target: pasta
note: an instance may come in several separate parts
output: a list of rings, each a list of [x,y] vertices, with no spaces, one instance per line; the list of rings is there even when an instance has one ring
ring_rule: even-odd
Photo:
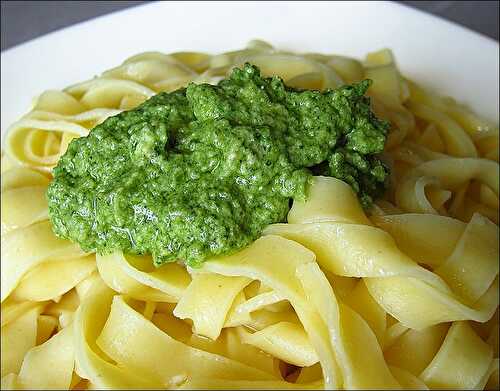
[[[390,49],[369,53],[363,61],[335,55],[282,52],[263,41],[251,41],[245,49],[214,55],[194,52],[140,53],[96,78],[58,91],[46,91],[36,99],[30,112],[8,129],[2,154],[1,353],[1,389],[458,389],[499,389],[499,240],[499,129],[454,100],[433,94],[402,76]],[[150,257],[116,253],[105,255],[83,252],[79,246],[52,234],[45,194],[55,166],[73,138],[84,136],[104,119],[134,107],[160,91],[172,91],[191,82],[216,83],[232,69],[248,61],[260,67],[264,75],[280,75],[288,86],[323,90],[368,78],[374,80],[369,92],[375,113],[392,124],[383,158],[392,171],[390,188],[369,212],[364,211],[351,187],[338,179],[315,176],[306,201],[294,201],[286,223],[270,225],[252,245],[232,255],[214,257],[195,270],[173,262],[154,268]]]

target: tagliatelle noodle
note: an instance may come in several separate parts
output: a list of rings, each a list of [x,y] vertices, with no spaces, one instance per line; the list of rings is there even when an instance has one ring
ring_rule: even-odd
[[[166,302],[177,302],[181,294],[188,285],[190,278],[186,271],[175,264],[167,264],[156,270],[149,264],[151,272],[146,272],[132,266],[122,253],[114,253],[104,256],[100,255],[96,255],[97,265],[100,275],[109,286],[117,292],[125,294],[140,300],[148,300]],[[138,257],[130,258],[138,260],[143,264],[149,260],[147,259],[140,260]]]
[[[1,259],[2,277],[1,276],[2,288],[2,301],[12,292],[23,276],[29,269],[49,259],[79,257],[85,255],[80,249],[78,245],[69,242],[58,238],[53,234],[48,221],[43,221],[18,230],[11,231],[3,236]]]
[[[458,190],[462,185],[473,179],[481,182],[488,186],[495,194],[498,198],[499,190],[498,163],[485,159],[475,159],[469,158],[463,159],[447,158],[428,161],[417,166],[408,172],[396,189],[396,194],[395,194],[397,205],[406,211],[420,213],[437,213],[427,200],[426,195],[421,183],[423,181],[454,191]]]
[[[243,343],[255,346],[272,355],[278,358],[297,366],[303,367],[313,365],[319,361],[316,353],[309,341],[306,333],[300,324],[289,322],[279,322],[263,329],[252,334],[248,334],[242,338]]]
[[[397,367],[389,366],[392,374],[399,383],[404,389],[423,390],[427,390],[429,389],[423,381],[416,376],[403,369]]]
[[[101,280],[97,279],[92,285],[87,295],[78,309],[73,325],[74,329],[75,359],[75,372],[81,377],[89,380],[93,386],[99,389],[115,389],[142,388],[151,389],[160,388],[159,384],[152,381],[147,378],[143,378],[111,363],[109,358],[98,348],[95,341],[99,335],[106,321],[109,314],[109,309],[114,296],[113,291],[106,286]]]
[[[271,235],[259,239],[253,244],[236,255],[225,257],[218,261],[209,261],[204,264],[202,269],[229,276],[245,276],[249,278],[256,279],[269,286],[287,298],[293,306],[309,337],[312,345],[317,353],[323,369],[325,384],[340,384],[338,369],[333,357],[333,353],[328,341],[327,327],[322,322],[318,313],[309,309],[303,292],[295,275],[295,270],[298,265],[314,261],[314,254],[296,243]]]
[[[67,326],[47,341],[40,345],[35,347],[28,352],[25,357],[21,368],[17,380],[21,387],[27,389],[34,389],[45,388],[62,389],[69,388],[71,382],[74,365],[73,328]]]
[[[451,119],[444,114],[440,112],[422,104],[411,102],[409,108],[415,116],[432,122],[436,124],[440,135],[445,143],[446,149],[449,155],[459,157],[477,157],[477,152],[473,142],[463,129]]]
[[[340,388],[469,389],[498,388],[498,213],[499,203],[498,128],[450,98],[437,96],[402,76],[390,49],[369,53],[363,61],[335,55],[281,52],[264,41],[251,41],[245,49],[214,55],[195,52],[142,52],[96,78],[59,91],[49,90],[36,97],[31,111],[8,129],[2,159],[2,307],[2,389],[165,389],[297,389]],[[68,241],[53,236],[45,195],[52,169],[73,138],[82,137],[108,117],[133,108],[159,91],[172,91],[191,82],[216,83],[234,67],[249,61],[262,68],[263,75],[280,75],[288,85],[301,88],[326,89],[368,78],[374,81],[368,92],[376,114],[392,123],[383,158],[393,171],[388,190],[367,214],[348,185],[334,178],[314,177],[306,202],[294,202],[285,224],[271,225],[255,243],[233,255],[216,257],[195,271],[174,262],[155,269],[149,256],[86,253]]]
[[[193,279],[185,291],[179,302],[175,308],[173,314],[180,319],[184,319],[189,318],[193,320],[193,333],[215,339],[219,336],[230,308],[238,293],[242,291],[245,286],[249,284],[252,280],[241,277],[228,277],[217,275],[200,273],[202,274],[193,274]]]
[[[120,296],[114,297],[110,315],[97,341],[99,347],[118,363],[131,369],[136,373],[144,373],[147,377],[164,386],[174,385],[182,382],[188,378],[210,378],[272,380],[272,376],[258,370],[222,357],[211,357],[213,354],[192,348],[175,340],[157,328],[130,308]]]
[[[487,252],[488,248],[488,244],[492,244],[495,242],[494,238],[499,233],[495,232],[498,230],[494,224],[490,223],[486,220],[486,221],[481,222],[479,226],[481,227],[486,226],[484,227],[488,227],[491,229],[485,228],[487,232],[488,230],[490,235],[489,237],[479,241],[476,245],[478,249],[486,250]],[[491,256],[487,255],[487,253],[483,255],[478,257],[480,259],[485,261],[486,262],[491,262],[488,264],[492,265],[493,269],[490,272],[486,271],[487,274],[494,277],[498,272],[498,264],[495,258],[495,254],[496,254],[498,258],[498,250],[494,248],[492,249],[491,250]],[[310,239],[305,239],[302,237],[300,237],[300,233],[295,236],[296,237],[290,235],[290,224],[286,225],[280,225],[279,228],[283,227],[282,232],[285,232],[286,237],[291,237],[295,239],[300,241],[310,248],[312,248],[315,246],[310,244],[310,242],[307,242]],[[470,251],[471,249],[471,245],[463,245],[464,241],[462,239],[462,244],[461,246],[462,248],[458,250],[455,250],[455,254],[460,253],[460,255],[455,255],[455,258],[460,258],[461,255],[463,258],[463,252],[465,247],[466,249]],[[495,283],[492,284],[487,282],[485,283],[487,287],[491,284],[490,294],[493,295],[498,289],[498,279],[496,279]],[[275,227],[277,226],[271,226],[268,230],[267,232],[272,233],[280,232],[280,229],[276,230]],[[333,185],[336,181],[332,179],[328,179],[316,178],[316,180],[319,180],[330,181]],[[327,240],[321,242],[325,244],[323,244],[323,248],[327,245],[333,243],[330,241],[325,241]],[[307,216],[306,218],[308,219],[309,223],[303,225],[311,225],[311,221],[315,220],[314,219]],[[461,232],[459,232],[454,242],[452,241],[452,245],[455,244]],[[337,181],[339,186],[340,186],[344,185],[339,181]],[[416,316],[422,316],[422,313],[416,313]],[[317,253],[322,250],[320,249],[314,251]],[[498,303],[498,296],[496,296],[496,303]],[[461,227],[458,228],[462,231],[465,229]],[[314,202],[314,198],[312,196],[311,201]],[[474,236],[475,240],[479,239],[478,237]],[[333,203],[328,203],[328,205],[333,205]],[[472,220],[471,224],[478,224],[473,222]],[[469,265],[471,261],[466,261]],[[491,308],[495,309],[497,307],[495,306]],[[479,250],[476,250],[476,255],[478,255],[477,252]],[[455,275],[454,279],[458,278]],[[340,251],[336,254],[342,253]],[[320,220],[324,222],[324,219]],[[457,246],[457,249],[461,247]],[[489,318],[492,315],[488,315]],[[292,213],[293,211],[293,207],[291,212]],[[419,215],[414,215],[417,216],[421,216]],[[422,216],[420,217],[424,217],[426,216]],[[305,243],[304,240],[306,240],[306,241]],[[369,281],[369,279],[366,280]],[[388,216],[391,217],[393,216]],[[463,222],[462,225],[463,226]]]
[[[463,387],[474,388],[480,383],[485,373],[487,373],[492,362],[493,353],[490,347],[477,336],[466,322],[455,322],[450,328],[446,337],[437,354],[421,374],[421,378],[432,388],[440,388]],[[468,354],[461,354],[465,351]]]
[[[387,327],[386,312],[371,296],[363,280],[359,280],[356,285],[345,298],[345,303],[359,314],[368,324],[377,338],[379,344],[382,348],[385,343],[385,334]]]
[[[292,389],[305,390],[309,389],[313,390],[322,388],[323,384],[319,381],[307,384],[296,384],[288,382],[278,381],[258,381],[236,380],[232,380],[218,379],[214,380],[210,379],[196,379],[198,380],[188,381],[177,389],[184,390],[182,389],[188,390],[192,389],[223,390],[242,389],[246,390],[257,389],[267,390],[280,389]]]
[[[297,268],[297,275],[304,289],[308,299],[312,301],[328,328],[332,345],[335,350],[336,358],[343,375],[343,386],[348,389],[357,388],[383,388],[396,389],[401,387],[389,371],[375,336],[365,321],[355,312],[348,307],[338,303],[332,290],[317,264],[311,263]]]
[[[48,219],[48,210],[46,206],[45,196],[46,186],[40,186],[38,187],[27,187],[17,188],[6,191],[2,194],[2,206],[7,205],[9,207],[3,207],[1,212],[2,218],[2,232],[7,232],[12,230],[21,226],[26,226]],[[31,203],[31,208],[24,208],[29,203]]]
[[[401,334],[397,337],[393,343],[387,345],[384,350],[384,355],[388,363],[399,367],[408,371],[418,377],[422,371],[428,366],[440,348],[449,329],[449,324],[443,323],[434,326],[428,327],[420,331],[405,328],[401,330]]]
[[[16,319],[2,326],[1,333],[1,351],[1,375],[2,377],[10,373],[18,373],[26,353],[35,346],[37,329],[36,324],[36,320],[41,310],[42,305],[38,305],[30,309]]]
[[[43,301],[52,299],[68,292],[79,283],[88,277],[96,269],[95,260],[95,255],[93,254],[88,256],[79,258],[56,260],[42,263],[29,271],[20,282],[11,295],[11,299],[19,301]]]

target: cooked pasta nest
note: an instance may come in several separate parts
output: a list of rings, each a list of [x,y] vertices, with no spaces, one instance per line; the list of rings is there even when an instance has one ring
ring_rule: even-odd
[[[339,388],[478,389],[499,387],[498,335],[499,331],[498,288],[499,129],[454,100],[431,93],[401,75],[390,49],[369,53],[363,61],[336,55],[284,53],[261,41],[252,41],[245,49],[216,55],[194,52],[142,52],[96,78],[58,91],[46,91],[35,99],[32,110],[8,129],[2,154],[1,353],[2,389],[126,389],[130,388],[219,389],[328,389]],[[73,138],[83,136],[108,117],[134,107],[160,91],[172,91],[191,82],[215,83],[245,61],[259,66],[264,75],[280,75],[289,86],[312,89],[326,89],[368,78],[374,80],[369,93],[375,114],[390,121],[391,128],[383,158],[392,170],[390,189],[366,214],[349,186],[335,178],[315,177],[307,202],[294,202],[286,224],[271,224],[256,242],[234,255],[211,259],[200,269],[191,270],[174,263],[154,268],[149,257],[130,256],[119,252],[104,256],[82,252],[77,245],[53,236],[45,196],[53,168]]]

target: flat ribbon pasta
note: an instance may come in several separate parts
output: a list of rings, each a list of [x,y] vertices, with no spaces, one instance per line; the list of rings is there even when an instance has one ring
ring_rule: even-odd
[[[18,385],[23,389],[65,389],[70,387],[74,365],[73,328],[69,327],[62,330],[44,343],[31,349],[25,357],[17,379]]]
[[[20,282],[16,288],[11,294],[12,299],[20,301],[26,300],[31,301],[39,301],[50,300],[59,296],[63,295],[89,276],[96,268],[94,254],[88,256],[79,258],[50,261],[43,262],[28,272]]]
[[[274,270],[272,263],[267,260],[265,254],[270,251],[265,248],[276,247],[281,243],[279,248],[281,252],[293,242],[270,235],[257,240],[253,245],[238,254],[224,258],[205,262],[204,269],[227,275],[246,275],[260,280],[282,294],[287,296],[302,322],[312,344],[316,350],[323,368],[324,378],[344,383],[346,387],[350,387],[354,384],[364,384],[369,387],[384,386],[399,388],[386,366],[386,378],[365,377],[360,373],[348,376],[352,370],[352,365],[356,360],[352,361],[345,367],[337,367],[343,359],[337,351],[332,360],[331,356],[322,357],[313,337],[312,333],[321,329],[311,330],[307,327],[313,313],[303,308],[305,304],[304,298],[306,293],[300,288],[299,281],[295,274],[285,277],[282,269],[279,274]],[[378,344],[375,336],[362,318],[347,307],[345,307],[346,314],[345,316],[346,322],[354,322],[360,330],[371,333],[372,345],[375,349],[373,354],[368,354],[369,361],[377,363],[384,368],[385,363],[379,347],[377,360],[377,350]],[[330,331],[328,336],[321,335],[315,338],[321,339],[332,349],[337,349],[336,344],[329,341],[339,341],[338,336],[332,336]],[[316,265],[315,262],[307,262],[292,263],[288,259],[289,265],[297,271],[309,265]],[[325,312],[332,313],[324,305],[325,301],[321,301],[319,305],[313,310],[322,318]],[[332,326],[329,320],[322,319],[323,327],[339,330],[339,326]],[[334,370],[328,373],[329,368],[325,364]],[[286,257],[281,261],[286,264]],[[380,373],[380,368],[375,370]],[[320,288],[321,293],[325,290]],[[338,371],[342,370],[342,374]]]
[[[297,384],[281,381],[254,381],[236,380],[214,379],[197,379],[187,382],[177,389],[183,389],[188,390],[192,389],[217,390],[231,390],[235,389],[256,390],[296,389],[301,390],[305,390],[309,389],[314,390],[321,389],[323,385],[321,381],[319,381],[307,384]]]
[[[294,242],[271,235],[259,239],[246,249],[232,256],[225,257],[221,259],[208,261],[203,265],[203,269],[227,276],[244,276],[259,280],[279,293],[290,301],[302,323],[317,354],[322,365],[325,383],[325,387],[334,387],[335,383],[338,387],[341,383],[341,377],[329,342],[328,332],[317,311],[312,311],[308,308],[303,291],[295,275],[295,270],[298,265],[314,261],[314,256],[311,252]]]
[[[52,259],[65,257],[69,258],[78,257],[85,255],[80,249],[78,245],[69,242],[58,238],[54,235],[48,221],[43,221],[22,229],[12,231],[3,236],[1,256],[1,266],[2,270],[1,281],[1,293],[2,301],[11,293],[25,273],[31,268],[50,258]]]
[[[42,308],[40,304],[30,309],[16,319],[2,326],[1,331],[1,377],[13,373],[15,374],[19,372],[25,355],[29,350],[35,346],[37,329],[36,320]]]
[[[410,110],[418,117],[431,121],[437,124],[440,135],[445,141],[447,150],[450,155],[460,157],[477,157],[477,151],[473,143],[470,138],[460,126],[456,124],[453,120],[446,115],[423,104],[410,101],[408,105]]]
[[[421,182],[423,180],[456,192],[461,186],[471,179],[475,179],[488,186],[495,194],[498,198],[499,192],[498,163],[485,159],[477,159],[467,158],[463,159],[449,158],[428,161],[417,166],[406,174],[399,185],[397,186],[395,196],[397,205],[405,211],[419,213],[438,213],[427,200],[425,190]]]
[[[38,167],[47,171],[55,165],[60,157],[65,151],[60,136],[55,133],[71,134],[77,136],[84,136],[88,134],[88,129],[75,123],[67,121],[44,121],[32,119],[23,119],[13,124],[8,130],[5,142],[6,146],[6,153],[15,161],[19,164],[31,167]]]
[[[87,379],[91,382],[93,386],[99,389],[156,389],[161,388],[160,384],[150,380],[143,378],[113,364],[110,361],[98,347],[95,341],[100,333],[109,313],[109,308],[113,299],[113,291],[106,286],[99,278],[93,284],[87,296],[78,309],[75,318],[73,325],[74,329],[75,367],[76,372],[83,378]]]
[[[297,268],[297,274],[307,296],[315,306],[321,315],[329,330],[331,342],[336,353],[337,362],[343,373],[343,386],[348,389],[357,388],[373,388],[396,389],[401,387],[391,374],[383,357],[382,352],[375,336],[365,321],[354,311],[348,307],[338,303],[328,282],[320,270],[317,264],[312,263],[302,265]]]
[[[266,352],[282,360],[294,365],[302,367],[314,365],[319,360],[316,353],[309,340],[303,328],[299,324],[290,322],[279,322],[252,334],[248,334],[242,338],[243,342],[257,347]]]
[[[182,319],[189,318],[193,320],[193,328],[195,333],[210,338],[215,339],[219,336],[228,313],[236,296],[252,280],[242,277],[226,277],[218,275],[201,273],[193,275],[193,280],[184,293],[174,310],[173,314]]]
[[[391,51],[386,48],[377,52],[367,54],[365,61],[365,77],[370,79],[374,82],[368,93],[373,99],[373,109],[380,117],[390,121],[393,125],[387,139],[386,146],[386,150],[389,150],[403,141],[408,135],[412,133],[415,126],[415,120],[413,114],[403,105],[409,99],[409,91],[406,80],[404,80],[396,66],[396,62]]]
[[[493,353],[490,347],[477,336],[466,322],[455,322],[451,327],[439,351],[422,373],[421,377],[428,385],[434,389],[440,389],[467,388],[472,389],[478,386],[484,376],[489,370],[493,357]]]
[[[272,376],[258,370],[222,357],[213,356],[209,353],[195,349],[176,341],[143,318],[127,305],[121,297],[115,296],[111,308],[111,312],[101,333],[96,342],[101,349],[117,362],[137,372],[146,374],[152,379],[165,386],[181,383],[186,379],[195,377],[208,378],[244,379],[271,380]]]
[[[144,258],[131,256],[126,257],[120,252],[115,252],[108,255],[97,255],[96,257],[98,270],[104,281],[113,289],[118,292],[123,293],[140,300],[145,300],[165,302],[177,302],[189,284],[190,278],[186,271],[177,264],[170,263],[156,269],[152,265],[149,257]]]
[[[336,389],[343,388],[468,389],[499,388],[498,336],[499,129],[451,98],[434,95],[402,76],[390,49],[369,53],[363,62],[344,56],[282,51],[256,39],[242,49],[215,55],[198,52],[141,52],[95,78],[59,91],[47,90],[34,100],[32,110],[9,128],[2,157],[1,389]],[[335,178],[313,177],[305,201],[294,201],[285,224],[272,224],[256,242],[232,255],[210,258],[201,269],[190,269],[174,262],[155,268],[149,256],[87,253],[52,233],[45,194],[55,165],[73,139],[82,137],[107,118],[134,108],[158,92],[184,87],[189,83],[217,83],[235,67],[248,61],[260,67],[265,76],[280,75],[290,87],[322,90],[370,78],[373,82],[368,92],[374,113],[392,124],[381,160],[391,169],[387,191],[370,210],[363,210],[351,187]]]
[[[367,281],[370,291],[381,305],[405,324],[418,328],[444,321],[470,319],[483,322],[491,318],[498,305],[498,245],[495,239],[498,235],[498,227],[479,215],[473,218],[468,225],[441,217],[427,217],[423,215],[400,215],[374,219],[394,233],[398,245],[412,253],[415,260],[428,264],[449,283],[455,294],[454,296],[444,295],[425,286],[422,282],[412,279],[404,283],[402,279],[386,281],[380,279]],[[428,301],[431,312],[427,310],[425,316],[409,314],[398,302],[397,295],[403,295],[413,301],[414,308],[424,308],[424,302]],[[443,231],[443,235],[430,238],[428,233],[444,229],[443,221],[449,225],[450,229]],[[436,229],[423,234],[421,228],[424,221],[428,222],[425,230],[437,223]],[[481,269],[479,273],[466,272],[472,263]],[[418,248],[413,245],[417,239],[429,239],[424,241],[425,245]],[[392,295],[385,291],[389,283],[391,285]],[[401,221],[409,222],[402,229]],[[433,253],[434,260],[427,255]],[[444,240],[448,234],[450,240]]]
[[[45,193],[49,182],[49,178],[41,173],[31,169],[20,167],[14,167],[2,174],[1,226],[2,235],[15,229],[23,228],[35,223],[48,219],[48,207]]]
[[[482,296],[472,308],[457,300],[451,290],[438,275],[419,266],[400,251],[390,236],[386,237],[370,226],[349,223],[323,222],[312,223],[313,219],[307,219],[308,223],[298,224],[280,224],[271,226],[264,232],[270,234],[279,234],[299,242],[314,251],[322,267],[338,275],[357,277],[363,277],[370,293],[385,310],[408,327],[419,329],[445,321],[469,319],[484,321],[492,317],[498,302],[498,296],[495,288],[499,282],[494,277],[499,271],[493,267],[493,278],[486,281],[486,288],[481,288]],[[328,184],[331,190],[327,193],[335,194],[337,188],[348,186],[342,182],[332,178],[316,178]],[[497,227],[491,224],[489,231],[478,246],[485,246],[497,233]],[[493,249],[490,255],[482,256],[483,261],[495,266],[493,259],[498,252]],[[426,315],[422,317],[421,310],[431,302],[435,303],[433,312],[426,311]],[[334,204],[325,198],[325,202],[332,208]],[[341,215],[340,208],[337,213],[330,213],[331,216]],[[402,301],[400,297],[405,297],[408,301]],[[352,202],[356,202],[352,193]],[[475,235],[475,240],[481,239]]]

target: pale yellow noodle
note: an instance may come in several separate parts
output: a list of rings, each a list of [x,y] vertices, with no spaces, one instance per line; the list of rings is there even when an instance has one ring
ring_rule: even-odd
[[[49,90],[36,97],[31,111],[9,127],[2,152],[1,357],[1,389],[387,389],[499,389],[498,333],[499,128],[456,101],[427,91],[403,76],[390,49],[369,53],[363,61],[333,54],[295,53],[279,50],[264,41],[253,40],[243,49],[214,55],[200,52],[141,52],[95,78],[58,91]],[[172,91],[191,83],[216,83],[245,61],[258,65],[265,76],[280,75],[289,86],[322,90],[369,78],[374,82],[368,91],[374,112],[391,123],[383,159],[392,170],[388,192],[368,211],[364,211],[351,187],[336,178],[313,177],[306,201],[294,201],[286,223],[267,226],[261,238],[237,253],[208,260],[201,269],[190,269],[174,262],[155,269],[149,256],[135,256],[117,252],[105,255],[83,252],[77,245],[56,237],[52,232],[45,193],[55,166],[73,138],[86,136],[91,129],[109,117],[135,107],[160,91]]]

